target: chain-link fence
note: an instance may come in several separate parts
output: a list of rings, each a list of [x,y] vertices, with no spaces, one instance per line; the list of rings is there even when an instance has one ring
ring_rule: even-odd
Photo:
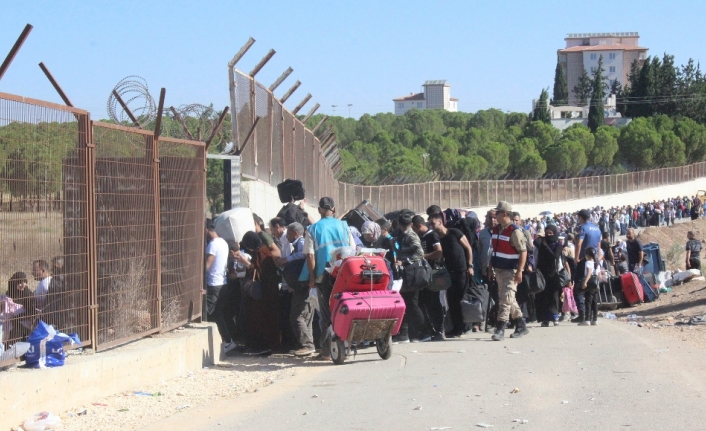
[[[340,174],[340,159],[335,140],[323,135],[325,154],[322,150],[322,142],[266,88],[251,77],[235,70],[235,83],[236,105],[233,109],[237,131],[236,136],[238,148],[244,148],[242,155],[242,171],[244,177],[265,182],[273,186],[288,178],[302,180],[307,193],[307,200],[315,204],[321,196],[330,196],[336,199],[337,207],[342,211],[353,208],[365,199],[369,200],[383,213],[404,208],[422,212],[432,203],[443,207],[474,208],[491,206],[502,200],[517,204],[550,203],[636,191],[664,185],[681,183],[706,176],[706,163],[623,174],[563,179],[487,181],[442,181],[397,185],[366,186],[346,183],[336,179]],[[258,117],[258,124],[250,134],[252,126]]]
[[[167,138],[155,140],[152,132],[118,125],[92,122],[87,111],[0,93],[0,242],[3,252],[0,266],[0,327],[0,366],[18,360],[11,347],[25,340],[40,319],[66,333],[77,333],[85,346],[104,349],[159,331],[170,329],[200,315],[203,263],[205,184],[205,143]]]

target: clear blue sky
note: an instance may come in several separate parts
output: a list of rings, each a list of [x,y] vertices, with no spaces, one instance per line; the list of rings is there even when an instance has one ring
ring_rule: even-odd
[[[167,106],[193,103],[214,104],[219,110],[228,103],[227,63],[250,36],[258,40],[238,66],[248,72],[271,47],[278,52],[257,78],[268,85],[290,65],[295,71],[276,93],[280,96],[297,78],[304,83],[287,104],[291,109],[310,91],[314,97],[304,111],[318,101],[322,106],[319,112],[332,113],[331,105],[340,105],[336,114],[348,115],[347,104],[353,104],[351,115],[393,111],[392,99],[418,90],[427,79],[447,79],[453,96],[460,99],[459,110],[472,112],[489,108],[527,112],[543,87],[552,87],[557,49],[562,47],[567,32],[639,31],[640,45],[648,47],[650,55],[675,54],[677,65],[686,62],[689,57],[706,62],[706,28],[703,24],[706,2],[674,0],[667,3],[651,0],[614,2],[518,1],[489,2],[473,1],[245,1],[95,1],[86,2],[70,1],[6,1],[0,15],[0,59],[4,57],[27,22],[36,27],[0,85],[0,91],[53,101],[61,102],[36,64],[44,61],[76,106],[89,110],[94,118],[106,118],[105,103],[114,85],[126,75],[144,76],[155,99],[161,86],[167,89]]]

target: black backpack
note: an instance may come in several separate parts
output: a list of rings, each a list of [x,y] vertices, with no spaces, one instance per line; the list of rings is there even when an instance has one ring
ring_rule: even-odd
[[[276,216],[283,219],[287,225],[296,222],[301,223],[304,227],[308,227],[310,223],[309,222],[308,215],[300,206],[293,203],[285,204]]]

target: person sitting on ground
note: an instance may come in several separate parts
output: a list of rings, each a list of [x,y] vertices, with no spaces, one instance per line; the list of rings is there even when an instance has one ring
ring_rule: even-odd
[[[700,255],[702,247],[701,241],[697,240],[693,231],[689,231],[687,234],[686,253],[686,269],[696,269],[701,271]]]
[[[22,307],[22,310],[14,315],[16,318],[5,328],[5,333],[1,342],[8,340],[25,341],[36,324],[36,320],[35,299],[32,292],[29,288],[26,274],[23,272],[17,272],[12,275],[8,281],[8,286],[6,296],[11,299],[14,303]]]
[[[36,303],[36,307],[45,313],[51,311],[59,300],[57,296],[59,289],[57,285],[54,281],[50,270],[50,266],[48,262],[44,260],[35,260],[33,263],[32,274],[35,280],[39,282],[34,292],[34,296]]]

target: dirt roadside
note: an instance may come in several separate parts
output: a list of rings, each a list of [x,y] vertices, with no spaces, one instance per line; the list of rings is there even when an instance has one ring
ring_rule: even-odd
[[[661,294],[657,301],[650,303],[645,303],[628,308],[619,309],[614,313],[618,319],[632,325],[636,325],[646,330],[654,330],[696,345],[702,348],[706,348],[706,326],[688,324],[691,318],[706,314],[706,283],[697,281],[691,281],[678,286],[674,286],[671,292]],[[643,244],[655,242],[660,245],[662,256],[666,262],[666,269],[673,271],[685,269],[684,261],[685,255],[684,248],[688,231],[694,231],[697,239],[705,240],[706,236],[706,219],[702,218],[696,221],[688,221],[668,227],[650,227],[643,230],[637,237]],[[638,318],[627,318],[632,315]]]

